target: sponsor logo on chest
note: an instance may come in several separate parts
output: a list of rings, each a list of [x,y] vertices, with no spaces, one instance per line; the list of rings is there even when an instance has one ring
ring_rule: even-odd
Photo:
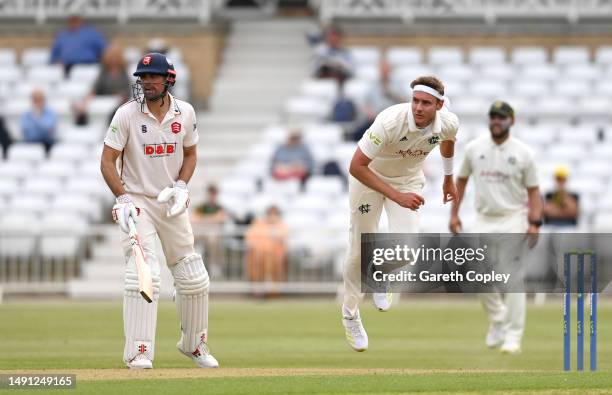
[[[155,143],[153,144],[143,144],[143,151],[144,155],[150,158],[166,157],[174,154],[176,150],[177,143]]]

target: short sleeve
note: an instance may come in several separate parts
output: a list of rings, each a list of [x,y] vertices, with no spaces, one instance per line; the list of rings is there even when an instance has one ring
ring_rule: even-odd
[[[459,125],[459,119],[455,114],[451,112],[445,107],[441,110],[442,120],[442,141],[456,141],[456,136],[458,131]]]
[[[523,171],[523,178],[525,187],[528,188],[537,187],[539,184],[537,169],[535,163],[534,154],[530,152],[528,156],[528,161]]]
[[[368,130],[364,134],[358,143],[358,145],[361,150],[368,158],[373,159],[379,154],[387,142],[388,136],[381,119],[381,114],[374,121]]]
[[[198,143],[199,139],[195,112],[192,107],[190,110],[191,114],[190,121],[186,126],[186,133],[183,142],[183,147],[190,147]]]
[[[104,144],[114,149],[122,152],[127,143],[129,134],[129,122],[126,115],[124,110],[120,107],[114,115],[110,125],[108,129],[104,140]]]
[[[458,175],[459,178],[468,178],[472,173],[472,169],[470,157],[470,151],[469,146],[466,150],[460,169]]]

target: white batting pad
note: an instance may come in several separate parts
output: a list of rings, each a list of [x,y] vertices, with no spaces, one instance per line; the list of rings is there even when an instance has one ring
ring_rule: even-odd
[[[146,302],[138,291],[138,279],[133,256],[129,258],[126,267],[123,312],[125,340],[124,355],[124,362],[128,363],[138,355],[143,354],[153,362],[154,356],[155,336],[157,316],[157,310],[160,287],[159,265],[154,255],[145,251],[146,257],[152,268],[152,274],[153,290],[154,294],[152,303]]]
[[[208,324],[208,301],[209,277],[201,256],[198,254],[193,254],[182,259],[174,266],[170,268],[174,277],[174,284],[177,292],[176,299],[177,310],[180,319],[182,336],[178,346],[185,353],[191,354],[197,350],[200,343],[206,340],[206,336]]]

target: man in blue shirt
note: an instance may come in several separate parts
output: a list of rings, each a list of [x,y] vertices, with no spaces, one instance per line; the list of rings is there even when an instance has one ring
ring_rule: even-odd
[[[21,125],[23,134],[24,142],[33,143],[43,143],[48,152],[55,141],[55,130],[57,123],[57,115],[53,110],[46,106],[44,92],[38,88],[32,92],[31,98],[32,102],[32,109],[21,116]]]
[[[50,62],[64,65],[66,73],[69,73],[70,68],[75,64],[90,64],[99,62],[106,47],[106,41],[102,35],[92,27],[83,25],[83,16],[76,14],[72,14],[68,19],[68,28],[58,34],[52,47]]]

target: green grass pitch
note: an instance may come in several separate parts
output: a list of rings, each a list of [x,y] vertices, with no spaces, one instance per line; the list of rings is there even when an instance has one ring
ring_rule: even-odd
[[[121,360],[123,345],[121,302],[10,302],[0,305],[0,369],[20,372],[48,370],[77,374],[77,390],[55,390],[51,393],[86,394],[122,394],[191,393],[214,394],[355,393],[370,394],[413,393],[576,393],[612,393],[612,305],[607,299],[601,299],[599,314],[599,372],[562,372],[562,311],[560,298],[550,298],[544,306],[529,305],[522,355],[507,356],[483,346],[487,324],[477,298],[438,299],[404,296],[401,303],[385,313],[378,312],[366,302],[362,308],[362,316],[370,338],[370,349],[364,353],[357,353],[349,349],[345,341],[337,303],[323,300],[276,301],[266,302],[211,299],[209,346],[223,367],[214,371],[193,368],[192,363],[175,349],[179,327],[173,303],[160,303],[154,370],[136,372],[125,369]],[[0,390],[8,394],[44,393],[39,390]],[[575,322],[572,326],[572,342],[575,349]],[[571,363],[575,368],[575,352]],[[588,353],[585,359],[588,369]]]

